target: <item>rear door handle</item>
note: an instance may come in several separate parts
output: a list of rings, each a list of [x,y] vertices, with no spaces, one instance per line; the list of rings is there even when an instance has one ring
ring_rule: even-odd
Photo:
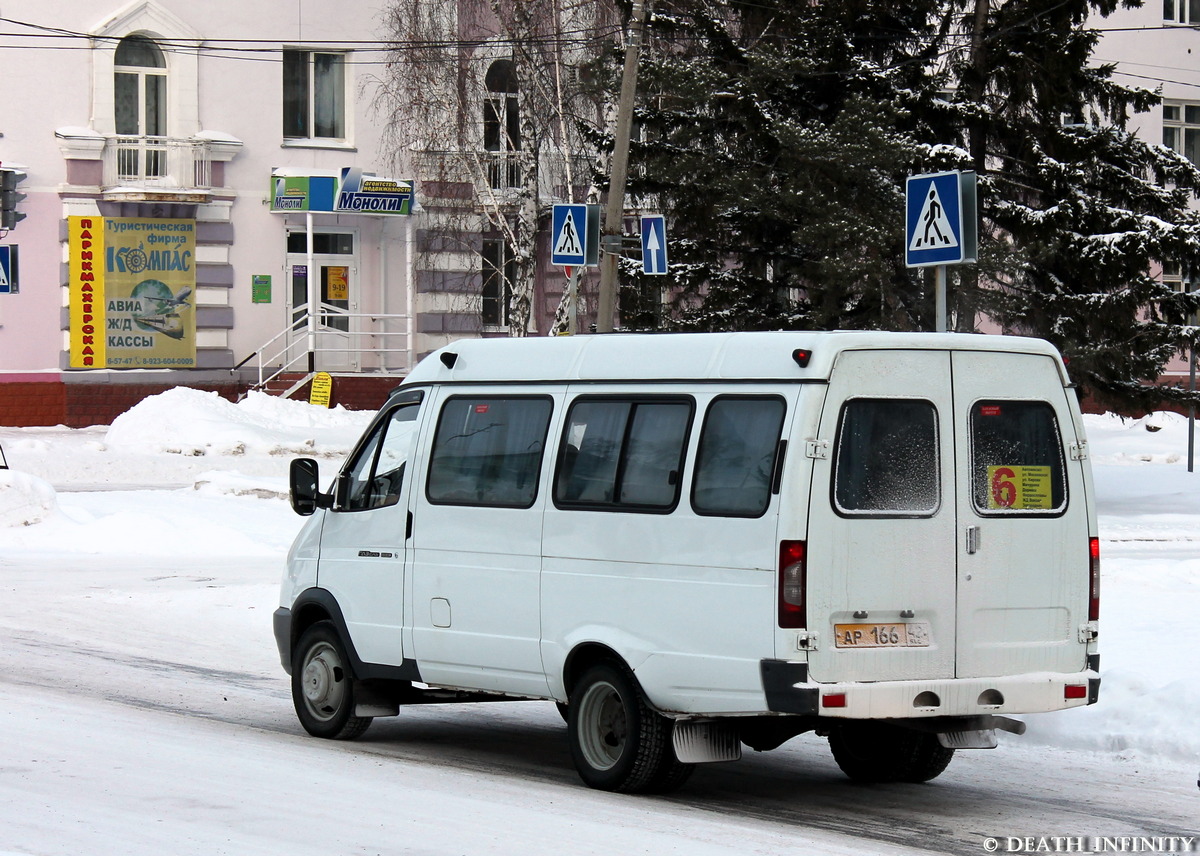
[[[965,529],[966,537],[966,543],[965,545],[967,554],[974,554],[978,552],[980,548],[981,535],[979,526],[970,526]]]

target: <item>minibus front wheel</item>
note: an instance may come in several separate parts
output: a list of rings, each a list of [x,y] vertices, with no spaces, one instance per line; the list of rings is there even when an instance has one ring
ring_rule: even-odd
[[[568,710],[568,730],[571,755],[580,776],[587,785],[597,789],[630,793],[663,793],[679,787],[691,774],[694,765],[681,763],[676,757],[672,742],[673,722],[649,707],[631,673],[621,665],[613,662],[601,662],[588,669],[572,690]]]
[[[371,718],[355,716],[354,682],[343,644],[333,624],[323,620],[311,626],[302,635],[295,649],[291,682],[294,706],[299,720],[308,733],[318,737],[336,739],[352,739],[361,735],[371,723]]]

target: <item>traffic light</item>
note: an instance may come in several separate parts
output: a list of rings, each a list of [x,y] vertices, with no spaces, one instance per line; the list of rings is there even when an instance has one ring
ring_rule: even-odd
[[[13,229],[19,221],[24,219],[26,215],[17,210],[18,204],[26,198],[26,194],[17,191],[17,185],[26,178],[26,172],[5,168],[0,168],[0,229],[7,230]]]

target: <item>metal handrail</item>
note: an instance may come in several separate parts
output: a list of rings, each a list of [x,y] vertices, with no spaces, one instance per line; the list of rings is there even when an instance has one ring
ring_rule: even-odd
[[[304,323],[307,318],[307,311],[299,315],[286,327],[230,369],[231,374],[257,359],[257,381],[253,387],[259,390],[276,378],[292,369],[301,360],[312,354],[364,354],[362,346],[351,346],[366,337],[383,338],[409,337],[411,333],[411,319],[409,315],[394,314],[342,312],[335,307],[322,309],[318,318],[330,317],[366,319],[373,323],[391,320],[402,320],[406,322],[406,331],[374,330],[342,330],[319,324],[318,332],[331,333],[348,338],[347,347],[307,347],[307,328],[295,326]],[[369,352],[375,354],[409,353],[410,347],[372,347]],[[295,356],[287,356],[295,349],[299,349]],[[406,360],[404,371],[411,369]],[[274,348],[283,339],[282,347]]]

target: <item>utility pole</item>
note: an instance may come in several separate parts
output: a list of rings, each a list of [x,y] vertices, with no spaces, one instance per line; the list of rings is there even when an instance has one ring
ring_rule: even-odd
[[[602,333],[613,333],[618,283],[618,263],[622,240],[625,191],[632,121],[635,100],[640,47],[646,13],[644,0],[634,0],[625,57],[620,97],[614,132],[614,148],[611,166],[608,198],[601,240],[601,256],[597,319],[597,332]]]

